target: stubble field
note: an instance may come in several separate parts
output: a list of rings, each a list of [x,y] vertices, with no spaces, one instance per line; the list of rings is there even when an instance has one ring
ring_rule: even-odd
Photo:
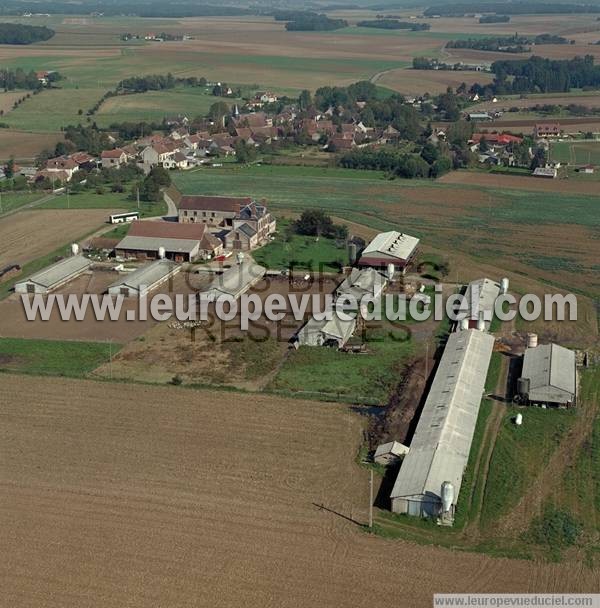
[[[166,388],[114,385],[85,381],[24,379],[5,375],[0,386],[2,518],[4,531],[0,544],[4,558],[0,567],[4,601],[15,608],[29,606],[188,606],[367,606],[405,597],[416,608],[430,606],[432,592],[600,591],[598,576],[581,563],[547,564],[500,559],[368,536],[350,519],[362,523],[366,520],[367,476],[353,461],[361,436],[360,418],[337,406],[266,397]]]

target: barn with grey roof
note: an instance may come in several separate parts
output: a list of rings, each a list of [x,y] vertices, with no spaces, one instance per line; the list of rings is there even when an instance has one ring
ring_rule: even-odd
[[[68,283],[87,271],[93,262],[81,255],[75,255],[61,260],[37,273],[15,284],[14,288],[16,293],[32,293],[43,294],[51,292]]]
[[[518,390],[522,401],[533,404],[567,407],[575,405],[577,396],[577,369],[575,352],[556,344],[546,344],[527,349],[524,355],[522,373],[518,385]]]
[[[167,281],[181,270],[181,266],[174,262],[164,259],[160,259],[143,266],[131,273],[123,276],[108,287],[108,293],[112,295],[121,295],[127,297],[143,297],[156,288]]]
[[[468,329],[450,335],[421,415],[408,453],[405,457],[391,494],[392,511],[415,516],[442,517],[442,485],[448,482],[453,486],[453,495],[447,516],[452,520],[464,473],[468,461],[474,430],[478,416],[495,339],[488,333],[472,329]]]

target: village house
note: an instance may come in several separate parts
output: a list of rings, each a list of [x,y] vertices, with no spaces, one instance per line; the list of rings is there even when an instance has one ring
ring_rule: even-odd
[[[115,149],[103,151],[101,155],[101,162],[103,168],[117,168],[126,163],[128,159],[126,152],[120,148],[115,148]]]
[[[533,136],[535,139],[546,138],[551,138],[560,137],[562,131],[560,123],[537,123],[534,127],[533,132]]]

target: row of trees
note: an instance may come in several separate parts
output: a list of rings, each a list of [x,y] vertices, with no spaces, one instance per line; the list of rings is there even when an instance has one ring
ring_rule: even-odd
[[[9,69],[0,69],[0,87],[7,91],[11,91],[16,89],[35,90],[40,90],[45,86],[38,78],[35,71],[31,70],[27,72],[21,68]],[[47,79],[50,84],[58,81],[63,77],[57,72],[53,72],[48,75]]]
[[[515,34],[511,36],[504,36],[474,39],[462,39],[449,41],[446,45],[449,48],[467,48],[479,50],[499,52],[520,53],[530,51],[530,44],[569,44],[574,42],[563,37],[550,34],[542,34],[535,36],[526,36]]]
[[[357,27],[367,27],[392,30],[404,29],[414,31],[425,31],[429,30],[431,26],[426,23],[406,22],[391,18],[384,18],[386,19],[366,20],[357,23]]]
[[[348,26],[348,21],[341,19],[332,19],[323,14],[319,14],[310,12],[300,13],[291,21],[287,22],[285,28],[289,31],[329,31],[343,28]]]

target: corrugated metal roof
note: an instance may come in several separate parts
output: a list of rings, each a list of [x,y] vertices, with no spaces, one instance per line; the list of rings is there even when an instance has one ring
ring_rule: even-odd
[[[308,321],[297,333],[297,337],[300,344],[305,345],[317,346],[322,344],[322,337],[329,337],[341,340],[342,344],[345,344],[355,331],[356,325],[356,319],[343,319],[334,311],[331,319],[316,320],[313,316]]]
[[[576,358],[574,352],[556,344],[548,344],[526,349],[524,357],[522,377],[530,379],[529,400],[553,403],[565,403],[575,400],[576,392]]]
[[[353,268],[351,272],[338,287],[336,291],[339,296],[346,294],[352,296],[358,301],[364,296],[368,296],[378,298],[387,283],[386,277],[376,270],[371,268],[363,269]]]
[[[204,293],[217,297],[221,294],[227,294],[236,298],[265,275],[266,269],[263,267],[250,261],[246,260],[242,264],[233,266],[221,274],[216,276]]]
[[[489,329],[491,319],[493,318],[495,302],[499,295],[501,289],[500,284],[493,281],[487,278],[483,278],[471,282],[467,287],[464,300],[459,308],[462,312],[467,312],[469,319],[478,319],[480,314],[489,314],[489,321],[486,321],[486,329]]]
[[[163,246],[166,252],[177,253],[192,253],[195,248],[199,247],[199,240],[180,239],[153,237],[148,237],[126,236],[119,243],[115,248],[119,250],[131,250],[156,251]]]
[[[439,499],[443,481],[450,481],[454,486],[456,499],[459,493],[463,474],[468,461],[472,438],[479,411],[495,338],[487,333],[471,329],[452,334],[449,338],[420,418],[408,454],[405,458],[391,494],[391,498],[428,495],[433,500]]]
[[[116,288],[126,287],[137,290],[143,287],[150,289],[154,285],[181,268],[178,264],[169,260],[158,260],[141,267],[129,275],[121,278],[109,286],[109,290]]]
[[[362,255],[366,257],[370,257],[374,254],[382,254],[404,260],[407,260],[412,254],[418,245],[419,239],[415,237],[395,231],[380,233],[370,242],[364,250]]]
[[[50,289],[55,285],[62,283],[70,277],[75,276],[83,272],[89,268],[92,262],[80,254],[62,260],[52,265],[22,281],[19,281],[19,284],[33,282],[46,288]]]

